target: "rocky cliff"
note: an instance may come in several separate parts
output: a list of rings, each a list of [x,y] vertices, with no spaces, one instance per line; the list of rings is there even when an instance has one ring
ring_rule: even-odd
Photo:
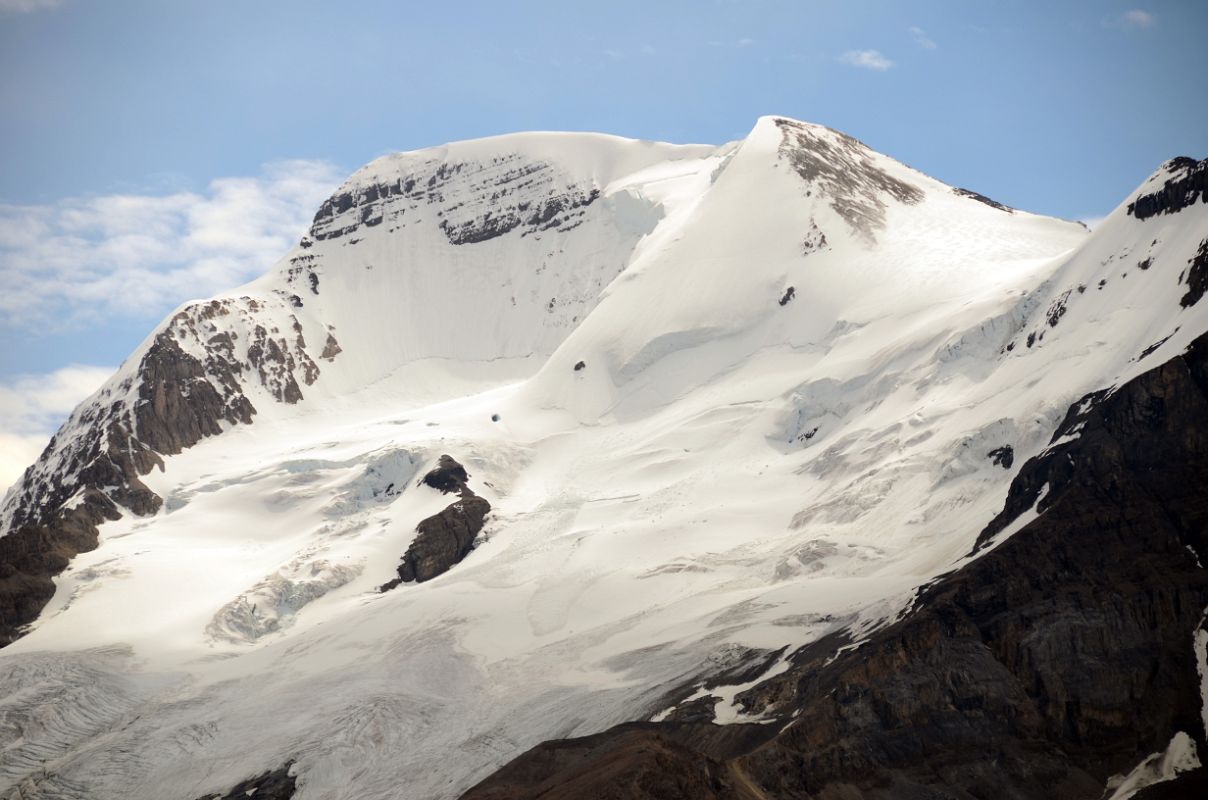
[[[236,424],[250,424],[257,411],[251,397],[291,404],[303,399],[301,386],[313,384],[319,373],[318,361],[335,357],[339,347],[329,332],[323,352],[313,356],[287,297],[270,302],[242,297],[192,304],[177,312],[148,342],[136,361],[80,406],[5,498],[0,518],[0,647],[20,636],[54,594],[53,579],[76,554],[96,548],[99,525],[128,513],[141,516],[156,514],[163,502],[140,478],[163,465],[162,457],[173,455]],[[287,320],[284,329],[275,319]]]

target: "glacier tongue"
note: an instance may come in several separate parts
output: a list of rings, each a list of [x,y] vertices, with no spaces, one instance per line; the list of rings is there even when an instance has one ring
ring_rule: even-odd
[[[100,525],[100,547],[75,556],[31,631],[0,654],[0,694],[13,712],[46,720],[2,732],[10,797],[203,797],[292,761],[300,798],[450,797],[539,740],[587,733],[664,710],[727,652],[762,657],[839,631],[866,632],[896,617],[923,584],[960,562],[1001,506],[1016,466],[1042,451],[1074,399],[1133,377],[1208,329],[1207,303],[1180,308],[1186,265],[1208,233],[1208,206],[1138,221],[1123,204],[1091,235],[1079,225],[981,203],[827,128],[767,117],[744,140],[719,147],[666,145],[585,134],[517,134],[381,158],[358,171],[323,205],[305,239],[263,278],[211,300],[187,304],[151,336],[104,389],[82,406],[4,508],[6,529],[41,503],[64,504],[90,478],[61,453],[123,447],[148,454],[124,472],[163,504],[131,507],[111,483],[92,483],[121,517]],[[492,510],[474,550],[446,574],[379,595],[422,521],[449,503],[417,478],[444,453],[463,463]],[[84,726],[38,686],[93,684]],[[201,365],[185,381],[146,370],[157,344]],[[168,412],[162,430],[138,417],[145,404]],[[105,439],[114,419],[127,439]]]

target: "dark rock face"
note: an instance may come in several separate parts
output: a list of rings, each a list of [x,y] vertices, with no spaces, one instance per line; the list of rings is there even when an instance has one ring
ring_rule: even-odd
[[[1008,470],[1013,466],[1014,460],[1014,452],[1012,446],[1006,445],[990,451],[987,455],[995,465],[1000,466]]]
[[[1072,290],[1066,290],[1051,304],[1046,313],[1046,321],[1050,327],[1056,327],[1066,312],[1067,308],[1067,304]]]
[[[292,354],[276,338],[270,337],[263,326],[257,325],[253,332],[253,342],[248,350],[248,359],[252,367],[256,369],[263,384],[271,390],[278,400],[293,405],[304,398],[294,375],[295,363]],[[314,367],[314,363],[307,358],[309,367]],[[286,366],[284,370],[275,368],[282,365]]]
[[[1208,159],[1199,161],[1186,157],[1178,157],[1166,163],[1163,168],[1171,175],[1159,190],[1139,196],[1128,205],[1127,213],[1141,220],[1160,214],[1176,213],[1202,199],[1203,203],[1208,203]]]
[[[1112,469],[1124,475],[1138,474],[1146,479],[1147,488],[1162,500],[1199,509],[1198,525],[1205,524],[1203,498],[1179,496],[1179,487],[1157,480],[1161,477],[1180,478],[1170,473],[1184,467],[1184,461],[1204,448],[1208,435],[1208,423],[1202,413],[1206,408],[1203,394],[1208,385],[1205,362],[1208,337],[1202,335],[1189,347],[1187,353],[1149,371],[1114,391],[1102,390],[1088,394],[1072,406],[1050,440],[1052,444],[1070,436],[1072,440],[1052,448],[1027,463],[1011,485],[1004,509],[978,537],[979,548],[1024,512],[1036,505],[1038,511],[1047,512],[1069,488],[1085,484],[1088,469]],[[1113,491],[1104,498],[1119,506],[1125,501],[1118,481],[1101,480]]]
[[[323,351],[320,356],[323,360],[333,361],[338,354],[343,351],[333,334],[328,332]]]
[[[842,798],[1100,798],[1111,775],[1125,774],[1182,730],[1198,740],[1201,760],[1208,755],[1200,714],[1201,696],[1192,639],[1208,601],[1208,572],[1199,565],[1208,558],[1208,339],[1206,334],[1179,356],[1112,391],[1092,393],[1073,405],[1053,439],[1074,436],[1025,463],[1011,487],[1004,510],[978,538],[982,546],[1040,500],[1042,514],[995,548],[923,590],[908,615],[851,650],[838,651],[841,641],[815,642],[794,654],[794,667],[737,696],[744,708],[775,714],[768,737],[722,754],[703,746],[717,726],[695,726],[691,739],[680,728],[652,722],[650,728],[689,747],[666,755],[668,774],[714,774],[700,765],[706,755],[746,778],[756,797]],[[525,797],[621,769],[603,741],[632,735],[624,727],[600,734],[571,770],[541,772],[550,744],[534,749],[471,791],[466,797]],[[1185,796],[1205,779],[1202,769],[1146,791],[1153,797]],[[640,787],[624,797],[689,798],[691,793],[642,793]]]
[[[1152,785],[1143,789],[1132,796],[1132,800],[1193,800],[1208,797],[1208,769],[1201,768],[1190,772],[1183,773],[1172,780]],[[1201,761],[1204,755],[1201,750]]]
[[[142,517],[156,513],[163,502],[139,478],[163,464],[161,456],[178,454],[206,437],[221,434],[224,424],[250,424],[257,411],[242,390],[251,366],[260,382],[283,403],[303,399],[298,381],[308,385],[318,378],[318,368],[307,353],[300,323],[292,317],[293,330],[287,335],[256,325],[244,359],[237,351],[235,329],[224,327],[224,317],[253,318],[261,302],[247,297],[196,304],[176,314],[155,338],[140,362],[137,378],[103,390],[91,403],[81,407],[50,443],[35,465],[27,470],[5,512],[9,515],[7,529],[0,538],[0,647],[17,639],[54,594],[52,578],[66,568],[72,556],[96,548],[100,523],[120,518],[124,510]],[[133,390],[137,398],[131,402],[124,398]],[[181,342],[193,345],[187,352]]]
[[[1202,241],[1195,256],[1189,262],[1189,268],[1186,274],[1186,278],[1188,290],[1179,302],[1183,308],[1191,307],[1200,300],[1208,289],[1208,239]]]
[[[795,297],[795,288],[789,285],[777,303],[782,307],[785,306]]]
[[[197,800],[245,800],[249,797],[253,797],[257,800],[291,800],[296,791],[296,778],[289,774],[294,762],[290,761],[278,768],[241,782],[224,795],[206,795]]]
[[[167,455],[176,454],[206,437],[221,433],[221,422],[249,424],[256,410],[240,389],[241,365],[232,359],[215,357],[207,364],[184,352],[173,335],[162,333],[156,340],[144,358],[140,368],[142,380],[139,390],[140,402],[135,411],[136,428],[142,441],[154,450]],[[213,385],[207,377],[207,366],[213,369],[218,385]],[[215,342],[219,351],[226,349],[227,339]]]
[[[476,496],[470,496],[453,503],[438,514],[421,521],[417,527],[417,536],[407,551],[398,570],[398,582],[424,582],[440,575],[465,558],[471,550],[475,537],[482,527],[490,506],[486,500]],[[391,582],[382,589],[394,588],[399,583]]]
[[[805,125],[791,120],[779,119],[775,121],[783,136],[779,153],[811,188],[811,193],[815,188],[829,198],[831,206],[856,232],[871,240],[885,225],[886,198],[908,205],[918,203],[923,197],[922,190],[889,174],[875,164],[873,151],[854,138],[838,132]]]
[[[485,518],[491,507],[488,501],[476,495],[467,485],[468,475],[463,466],[448,455],[442,455],[436,468],[427,473],[419,482],[446,494],[457,493],[460,498],[437,514],[423,520],[417,525],[415,538],[404,555],[398,570],[398,577],[383,585],[379,591],[388,591],[405,582],[424,582],[442,574],[465,558],[473,548],[474,540],[484,526]]]
[[[1014,213],[1015,209],[1012,208],[974,191],[962,188],[954,188],[953,192],[960,196],[975,200],[998,210],[1008,213]]]
[[[540,161],[527,161],[517,153],[492,159],[489,163],[429,161],[409,164],[410,172],[398,178],[339,192],[323,203],[315,217],[308,239],[321,240],[338,238],[388,221],[399,226],[429,210],[436,213],[438,226],[452,245],[467,245],[488,241],[519,229],[524,236],[550,230],[569,230],[582,222],[587,210],[601,195],[596,186],[573,184],[553,165]],[[455,181],[459,187],[469,187],[468,196],[450,185]]]
[[[470,491],[467,486],[468,474],[462,465],[446,454],[440,457],[437,467],[431,470],[419,482],[445,494],[456,492],[461,493]]]
[[[540,797],[544,800],[628,800],[634,798],[692,798],[696,800],[755,800],[762,797],[735,765],[726,763],[704,752],[713,748],[696,741],[693,746],[677,740],[683,738],[690,740],[697,727],[632,723],[595,736],[541,744],[464,794],[461,800],[523,800]]]
[[[98,526],[103,522],[121,517],[113,503],[101,492],[93,488],[86,490],[83,501],[73,509],[64,511],[44,524],[23,524],[0,538],[0,646],[4,646],[19,638],[25,625],[33,621],[53,596],[55,589],[52,577],[66,568],[72,556],[96,548],[98,539]]]
[[[586,365],[584,361],[577,361],[573,368],[573,371],[577,372],[585,369]]]
[[[1181,327],[1176,326],[1176,328],[1169,334],[1158,341],[1146,347],[1139,355],[1137,361],[1141,360],[1151,355],[1163,346]]]
[[[11,527],[0,539],[0,648],[19,638],[54,594],[53,577],[64,570],[73,556],[96,548],[99,524],[121,518],[121,506],[138,515],[156,514],[163,502],[139,478],[163,462],[158,454],[128,434],[129,420],[98,421],[98,429],[66,454],[67,480],[56,480],[40,487],[34,468],[25,471]],[[45,453],[52,452],[56,441],[52,440]]]
[[[441,227],[450,243],[457,245],[471,244],[486,241],[503,235],[523,225],[527,227],[526,233],[537,232],[560,227],[566,223],[568,215],[593,203],[600,195],[599,189],[593,188],[585,192],[574,192],[550,198],[539,204],[522,203],[500,214],[490,211],[479,217],[456,225],[442,219]],[[580,212],[572,215],[576,220],[584,215]]]

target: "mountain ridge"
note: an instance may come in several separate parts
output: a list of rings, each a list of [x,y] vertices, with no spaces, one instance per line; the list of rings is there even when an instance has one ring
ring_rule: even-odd
[[[1128,207],[1193,168],[1168,161],[1095,229],[1005,208],[937,182],[828,128],[767,116],[738,144],[675,146],[583,134],[504,136],[381,158],[357,171],[322,205],[308,234],[263,278],[174,312],[74,416],[4,502],[0,618],[6,639],[0,689],[31,701],[14,706],[1,782],[30,797],[192,797],[285,769],[297,797],[395,797],[402,783],[417,796],[452,797],[528,747],[642,719],[696,719],[725,739],[776,717],[771,687],[802,678],[795,652],[832,646],[839,655],[896,623],[943,575],[981,563],[978,536],[1007,503],[1016,512],[995,531],[989,555],[1049,514],[1045,483],[1018,477],[1088,431],[1090,407],[1185,351],[1208,327],[1202,302],[1180,303],[1201,275],[1196,258],[1208,236],[1203,202],[1139,219]],[[486,522],[445,571],[378,594],[449,499],[421,479],[447,458],[472,474]],[[43,693],[56,686],[88,708],[85,721]],[[770,785],[767,774],[742,767],[742,786]],[[25,721],[49,713],[56,721],[42,734]],[[36,772],[48,752],[55,769]]]

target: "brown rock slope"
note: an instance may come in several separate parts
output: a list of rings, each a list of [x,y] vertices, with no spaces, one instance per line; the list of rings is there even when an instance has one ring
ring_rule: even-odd
[[[540,797],[544,800],[622,800],[626,798],[694,798],[698,800],[758,800],[761,795],[751,788],[735,767],[703,751],[717,749],[701,741],[692,746],[677,741],[677,735],[692,729],[679,726],[662,726],[649,723],[635,723],[618,727],[598,735],[543,744],[516,760],[465,796],[479,800],[515,800],[519,798]]]
[[[137,376],[109,384],[74,413],[8,497],[9,526],[0,529],[0,648],[20,637],[55,593],[53,577],[63,571],[75,555],[96,548],[100,525],[129,513],[142,517],[157,513],[163,501],[140,478],[163,465],[162,457],[181,453],[204,438],[220,434],[227,425],[250,424],[257,411],[244,392],[245,385],[256,380],[279,402],[293,404],[303,399],[298,381],[310,386],[318,377],[318,368],[307,351],[297,318],[293,318],[293,330],[283,333],[253,323],[264,304],[250,297],[195,304],[174,315],[140,360]],[[236,318],[253,322],[245,362],[235,346],[234,334],[218,327]],[[205,353],[203,357],[189,354],[180,344],[184,340]],[[325,349],[339,351],[332,338]]]
[[[1201,761],[1208,762],[1193,638],[1208,602],[1208,472],[1208,339],[1205,334],[1183,354],[1110,392],[1097,392],[1071,407],[1053,442],[1083,426],[1077,436],[1026,462],[1013,483],[1003,512],[978,539],[985,554],[923,590],[909,615],[836,658],[837,641],[798,650],[794,668],[738,696],[747,709],[770,709],[781,721],[719,747],[725,729],[712,724],[623,726],[579,741],[542,743],[464,794],[464,800],[575,797],[642,798],[749,797],[854,800],[878,798],[1100,798],[1112,775],[1127,773],[1148,755],[1164,749],[1175,732],[1184,731],[1199,743]],[[1155,785],[1145,796],[1179,796],[1204,784],[1204,767],[1168,785]],[[995,548],[991,537],[1039,500],[1041,515]],[[658,783],[639,778],[655,769]]]

